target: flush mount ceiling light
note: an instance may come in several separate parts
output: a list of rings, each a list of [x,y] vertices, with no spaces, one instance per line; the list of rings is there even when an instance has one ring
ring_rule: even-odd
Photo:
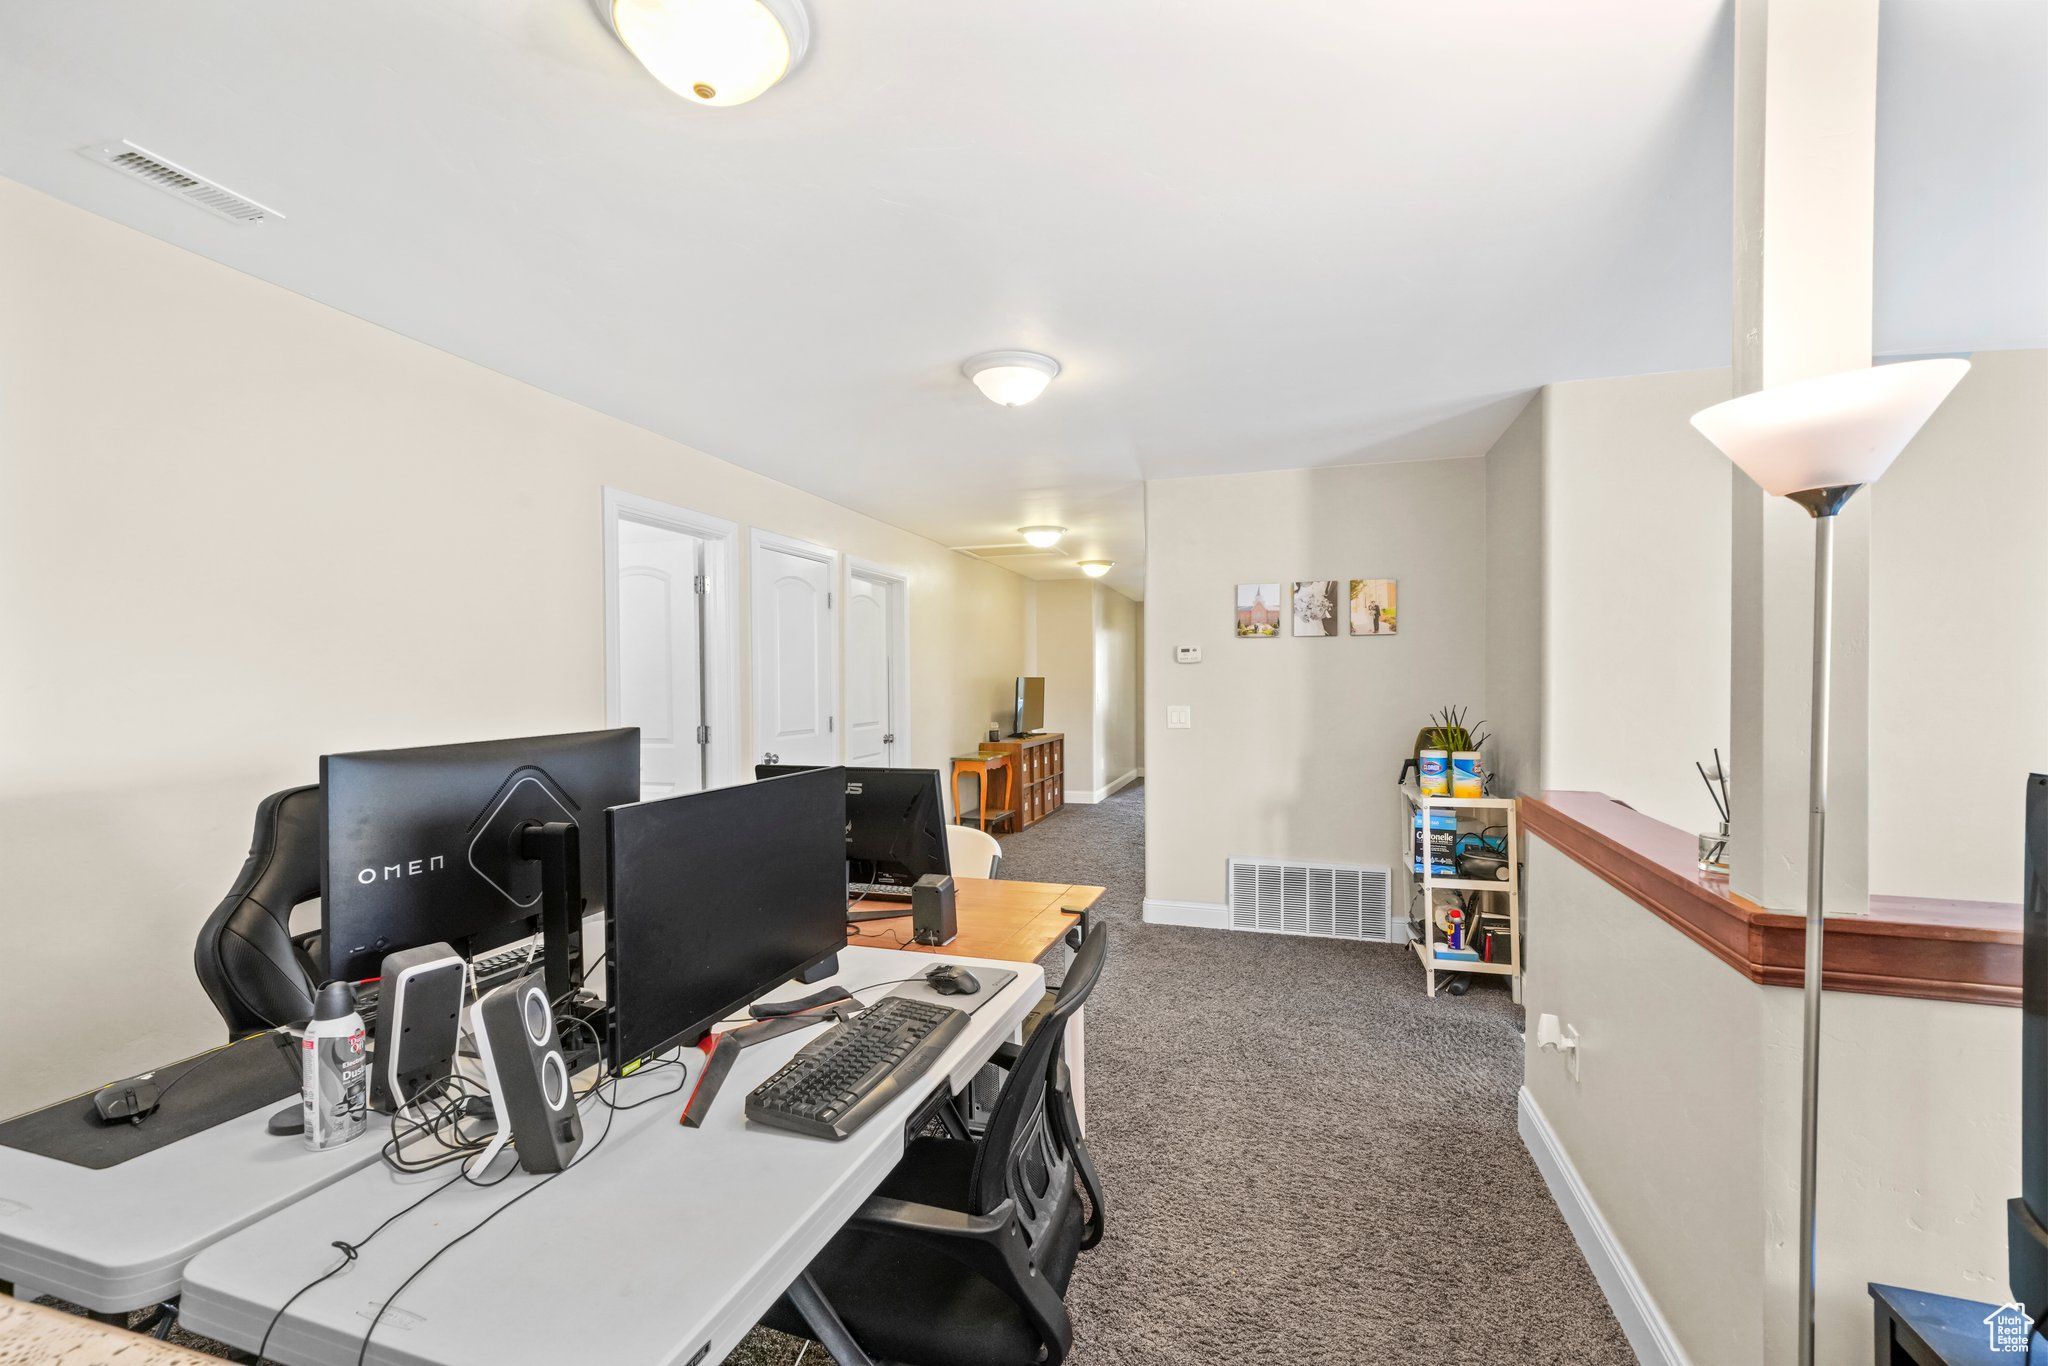
[[[963,363],[962,371],[988,399],[1002,406],[1012,407],[1025,405],[1036,399],[1062,368],[1052,357],[1025,351],[996,351],[975,356]]]
[[[598,8],[625,47],[668,89],[694,102],[715,107],[749,103],[777,83],[804,58],[810,34],[808,17],[799,0],[594,0]]]
[[[1036,548],[1045,549],[1056,545],[1066,531],[1064,526],[1036,525],[1019,528],[1018,532],[1028,544]]]
[[[1114,562],[1101,560],[1077,561],[1079,567],[1089,578],[1102,578],[1114,567]]]

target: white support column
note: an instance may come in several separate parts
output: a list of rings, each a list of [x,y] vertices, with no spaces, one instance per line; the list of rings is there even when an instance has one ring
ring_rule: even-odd
[[[1877,0],[1735,0],[1735,212],[1734,389],[1737,394],[1816,375],[1865,367],[1871,363]],[[1732,519],[1733,623],[1731,682],[1732,889],[1770,909],[1797,912],[1804,908],[1814,529],[1808,513],[1784,499],[1769,499],[1737,469]],[[1828,912],[1864,913],[1868,902],[1869,540],[1871,493],[1863,494],[1837,518],[1830,790],[1825,902]]]

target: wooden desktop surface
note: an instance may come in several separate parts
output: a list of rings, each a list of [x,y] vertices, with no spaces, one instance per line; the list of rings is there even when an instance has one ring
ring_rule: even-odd
[[[910,915],[897,918],[869,921],[848,925],[848,943],[908,950],[942,956],[976,957],[1006,961],[1037,962],[1106,892],[1099,886],[956,877],[957,938],[943,947],[912,944]],[[861,909],[875,909],[876,902],[861,903]]]
[[[103,1325],[91,1319],[42,1306],[0,1297],[0,1366],[27,1366],[31,1363],[62,1363],[66,1366],[220,1366],[219,1358],[202,1355],[125,1329]]]

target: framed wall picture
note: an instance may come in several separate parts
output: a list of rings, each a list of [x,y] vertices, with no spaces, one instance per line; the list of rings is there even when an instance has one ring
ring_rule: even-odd
[[[1241,638],[1271,638],[1279,635],[1283,600],[1280,583],[1237,584],[1235,602],[1235,634]]]
[[[1292,606],[1293,634],[1297,636],[1336,636],[1339,628],[1339,581],[1331,580],[1298,581],[1293,584]]]
[[[1355,579],[1350,581],[1349,606],[1349,629],[1352,636],[1375,636],[1395,634],[1397,629],[1396,604],[1396,581],[1392,579]]]

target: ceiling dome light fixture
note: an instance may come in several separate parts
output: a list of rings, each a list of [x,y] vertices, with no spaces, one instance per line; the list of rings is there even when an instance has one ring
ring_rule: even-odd
[[[1059,363],[1051,357],[1028,351],[997,351],[974,356],[963,363],[962,371],[990,401],[1006,407],[1022,406],[1035,400],[1061,371]]]
[[[1030,546],[1041,549],[1046,549],[1056,545],[1066,531],[1065,526],[1035,525],[1019,528],[1018,532]]]
[[[1079,567],[1089,578],[1096,579],[1104,577],[1114,566],[1114,561],[1097,560],[1077,561]]]
[[[742,105],[765,93],[800,63],[808,47],[810,23],[800,0],[594,0],[624,46],[668,89],[698,104],[714,106]]]

